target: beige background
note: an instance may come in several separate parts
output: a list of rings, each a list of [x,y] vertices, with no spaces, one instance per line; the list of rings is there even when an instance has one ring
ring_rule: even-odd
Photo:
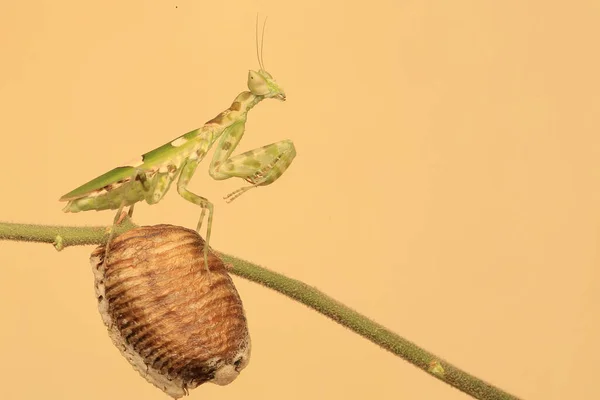
[[[264,50],[265,65],[287,91],[288,103],[266,102],[251,112],[241,151],[286,138],[294,139],[299,156],[277,184],[250,192],[228,206],[221,197],[244,184],[239,180],[212,182],[204,163],[191,187],[214,201],[216,209],[212,245],[314,285],[453,363],[526,399],[599,399],[596,373],[600,362],[600,282],[599,267],[600,177],[600,89],[598,45],[600,8],[597,1],[572,1],[568,7],[545,1],[376,1],[362,2],[308,0],[292,3],[277,1],[96,1],[3,1],[0,13],[0,127],[3,180],[0,220],[50,224],[109,224],[112,212],[63,215],[58,197],[93,177],[201,125],[229,105],[236,94],[245,89],[247,69],[256,67],[254,33],[256,12],[269,15]],[[88,259],[91,246],[55,252],[51,246],[0,242],[0,378],[2,399],[166,399],[165,395],[141,379],[111,344],[97,311]],[[463,395],[323,317],[271,291],[235,278],[246,307],[254,348],[250,365],[230,387],[204,386],[191,392],[191,399],[467,399]],[[172,192],[157,206],[140,205],[135,213],[137,222],[195,226],[199,211]]]

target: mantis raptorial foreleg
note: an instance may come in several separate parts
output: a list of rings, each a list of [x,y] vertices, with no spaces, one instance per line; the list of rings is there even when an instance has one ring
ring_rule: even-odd
[[[212,225],[213,213],[213,204],[207,199],[192,192],[187,189],[187,186],[193,175],[198,165],[198,162],[194,160],[188,160],[184,165],[181,171],[177,185],[178,193],[185,199],[201,207],[202,209],[200,218],[196,229],[199,234],[207,209],[208,211],[207,231],[204,249],[204,261],[206,270],[209,271],[208,262],[208,252]]]
[[[210,175],[217,180],[227,179],[233,177],[240,177],[253,185],[241,188],[225,196],[227,203],[232,201],[248,190],[258,186],[266,186],[277,180],[289,166],[296,154],[295,148],[291,140],[284,140],[274,143],[231,157],[232,153],[237,146],[244,132],[245,126],[245,120],[231,126],[224,134],[214,154],[209,170]]]
[[[252,184],[251,186],[243,187],[223,197],[228,203],[234,200],[248,190],[260,186],[266,186],[276,181],[285,171],[288,168],[296,154],[294,144],[289,140],[282,140],[232,157],[225,162],[220,169],[224,173],[230,176],[240,177]]]

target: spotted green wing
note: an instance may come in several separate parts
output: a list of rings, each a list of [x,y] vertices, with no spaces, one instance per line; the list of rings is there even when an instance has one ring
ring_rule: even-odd
[[[122,166],[114,169],[92,180],[85,184],[62,196],[58,201],[68,201],[83,197],[94,191],[101,189],[112,183],[118,182],[124,179],[129,178],[135,173],[135,167],[129,166]],[[199,129],[195,129],[179,137],[179,138],[142,155],[141,160],[143,163],[143,168],[151,168],[175,156],[180,153],[181,147],[176,147],[171,144],[178,140],[184,143],[194,138],[198,135]]]
[[[180,154],[182,149],[186,148],[191,145],[193,145],[192,140],[197,138],[197,137],[201,129],[195,129],[157,148],[142,155],[142,160],[145,166],[149,168],[159,165],[168,160],[173,158]]]
[[[83,197],[112,183],[118,182],[124,179],[132,177],[135,172],[135,168],[130,166],[125,167],[118,167],[92,180],[85,184],[62,196],[58,201],[69,201]]]

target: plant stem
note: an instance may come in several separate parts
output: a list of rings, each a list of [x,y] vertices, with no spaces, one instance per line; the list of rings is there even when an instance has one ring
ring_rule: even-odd
[[[275,290],[315,310],[385,349],[402,358],[438,379],[477,399],[494,400],[505,400],[517,398],[463,371],[444,360],[425,350],[323,293],[317,289],[297,280],[285,276],[234,256],[215,251],[228,266],[231,273]],[[51,226],[5,223],[0,223],[0,240],[8,240],[51,243],[59,250],[65,247],[77,245],[102,245],[107,241],[109,227],[83,227]],[[116,235],[137,226],[128,219],[116,229]]]
[[[10,223],[9,223],[0,222],[0,240],[6,240],[45,243],[52,243],[58,251],[66,247],[81,245],[97,245],[103,243],[107,240],[110,227],[83,227],[61,226]],[[118,226],[115,231],[116,235],[136,227],[128,218],[123,223]]]

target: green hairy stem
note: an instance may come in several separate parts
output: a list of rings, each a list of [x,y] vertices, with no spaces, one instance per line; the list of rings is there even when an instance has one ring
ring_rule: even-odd
[[[436,378],[477,399],[516,399],[518,398],[473,376],[400,336],[381,325],[330,297],[317,289],[297,280],[285,276],[234,256],[216,251],[215,253],[227,264],[231,273],[260,284],[276,291],[309,307],[421,369]],[[0,240],[5,240],[50,243],[59,251],[68,246],[105,244],[110,232],[110,227],[85,227],[51,226],[9,223],[0,223]],[[127,219],[115,229],[115,236],[137,226]]]

